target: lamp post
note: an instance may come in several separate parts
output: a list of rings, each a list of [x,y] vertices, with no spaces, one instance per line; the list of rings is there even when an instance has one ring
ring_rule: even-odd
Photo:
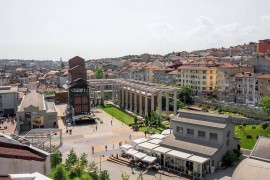
[[[101,173],[101,157],[104,157],[104,155],[100,155],[100,175]]]

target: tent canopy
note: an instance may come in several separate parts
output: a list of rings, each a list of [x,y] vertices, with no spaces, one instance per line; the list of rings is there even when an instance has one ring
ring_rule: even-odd
[[[162,143],[162,140],[160,139],[150,139],[152,140],[148,141],[148,143],[156,144],[159,145],[161,141]]]
[[[194,155],[190,157],[189,156],[188,161],[190,161],[195,162],[201,164],[202,164],[208,160],[209,159],[199,156]]]
[[[138,159],[142,159],[146,156],[148,156],[146,154],[139,152],[135,154],[134,157]]]
[[[141,160],[148,163],[153,163],[157,158],[152,156],[146,156]]]
[[[148,141],[148,139],[144,138],[141,138],[131,141],[135,143],[138,144]]]
[[[145,142],[138,145],[139,148],[151,149],[150,150],[155,148],[159,146],[160,145],[149,143],[150,142]]]
[[[126,151],[132,148],[133,148],[133,146],[129,144],[125,144],[121,146],[120,149],[122,149]]]
[[[151,139],[164,139],[166,136],[162,134],[153,134],[155,135],[151,135],[150,138]]]
[[[161,134],[164,135],[168,135],[173,133],[173,132],[172,128],[171,130],[169,129],[164,130]],[[170,132],[171,132],[171,133],[170,134]]]
[[[192,154],[190,154],[178,151],[174,150],[171,151],[166,154],[168,155],[175,156],[175,157],[183,159],[186,159],[192,156]]]
[[[159,146],[160,147],[158,147],[152,150],[156,151],[154,152],[163,153],[161,154],[166,153],[172,150],[172,149],[167,148]]]
[[[132,155],[134,155],[139,152],[133,149],[128,149],[130,150],[126,151],[126,154],[134,156]]]

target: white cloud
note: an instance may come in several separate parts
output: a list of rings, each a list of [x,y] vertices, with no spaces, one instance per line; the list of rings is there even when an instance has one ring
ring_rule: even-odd
[[[260,17],[262,22],[266,27],[270,27],[270,15],[265,15],[267,16],[262,16]]]

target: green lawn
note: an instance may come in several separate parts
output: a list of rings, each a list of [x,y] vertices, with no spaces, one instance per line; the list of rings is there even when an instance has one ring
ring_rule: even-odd
[[[239,118],[244,117],[243,115],[235,113],[229,112],[223,112],[224,115],[235,117],[241,117]]]
[[[270,135],[270,128],[268,128],[265,130],[264,131],[261,127],[261,125],[247,125],[242,129],[238,128],[241,127],[238,125],[236,126],[235,127],[235,133],[236,137],[240,138],[240,142],[241,148],[249,149],[252,150],[257,140],[256,136],[258,135],[265,136],[269,137]],[[252,136],[252,138],[248,139],[247,136],[248,135]],[[252,126],[257,127],[254,129],[252,129]]]
[[[134,117],[131,116],[115,107],[111,106],[106,106],[108,107],[101,107],[101,109],[105,111],[105,112],[109,114],[120,121],[127,125],[133,124],[134,122]]]

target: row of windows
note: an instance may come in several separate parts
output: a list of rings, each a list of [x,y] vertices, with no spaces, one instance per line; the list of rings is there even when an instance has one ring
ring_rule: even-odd
[[[209,140],[216,141],[218,140],[218,134],[216,133],[210,133],[210,135]],[[201,138],[205,139],[206,137],[206,132],[204,131],[198,130],[198,137]],[[194,129],[187,128],[187,135],[190,136],[194,136]],[[183,127],[177,127],[176,131],[178,132],[176,133],[180,133],[183,134]],[[230,133],[230,131],[228,131],[227,137],[229,137]]]

